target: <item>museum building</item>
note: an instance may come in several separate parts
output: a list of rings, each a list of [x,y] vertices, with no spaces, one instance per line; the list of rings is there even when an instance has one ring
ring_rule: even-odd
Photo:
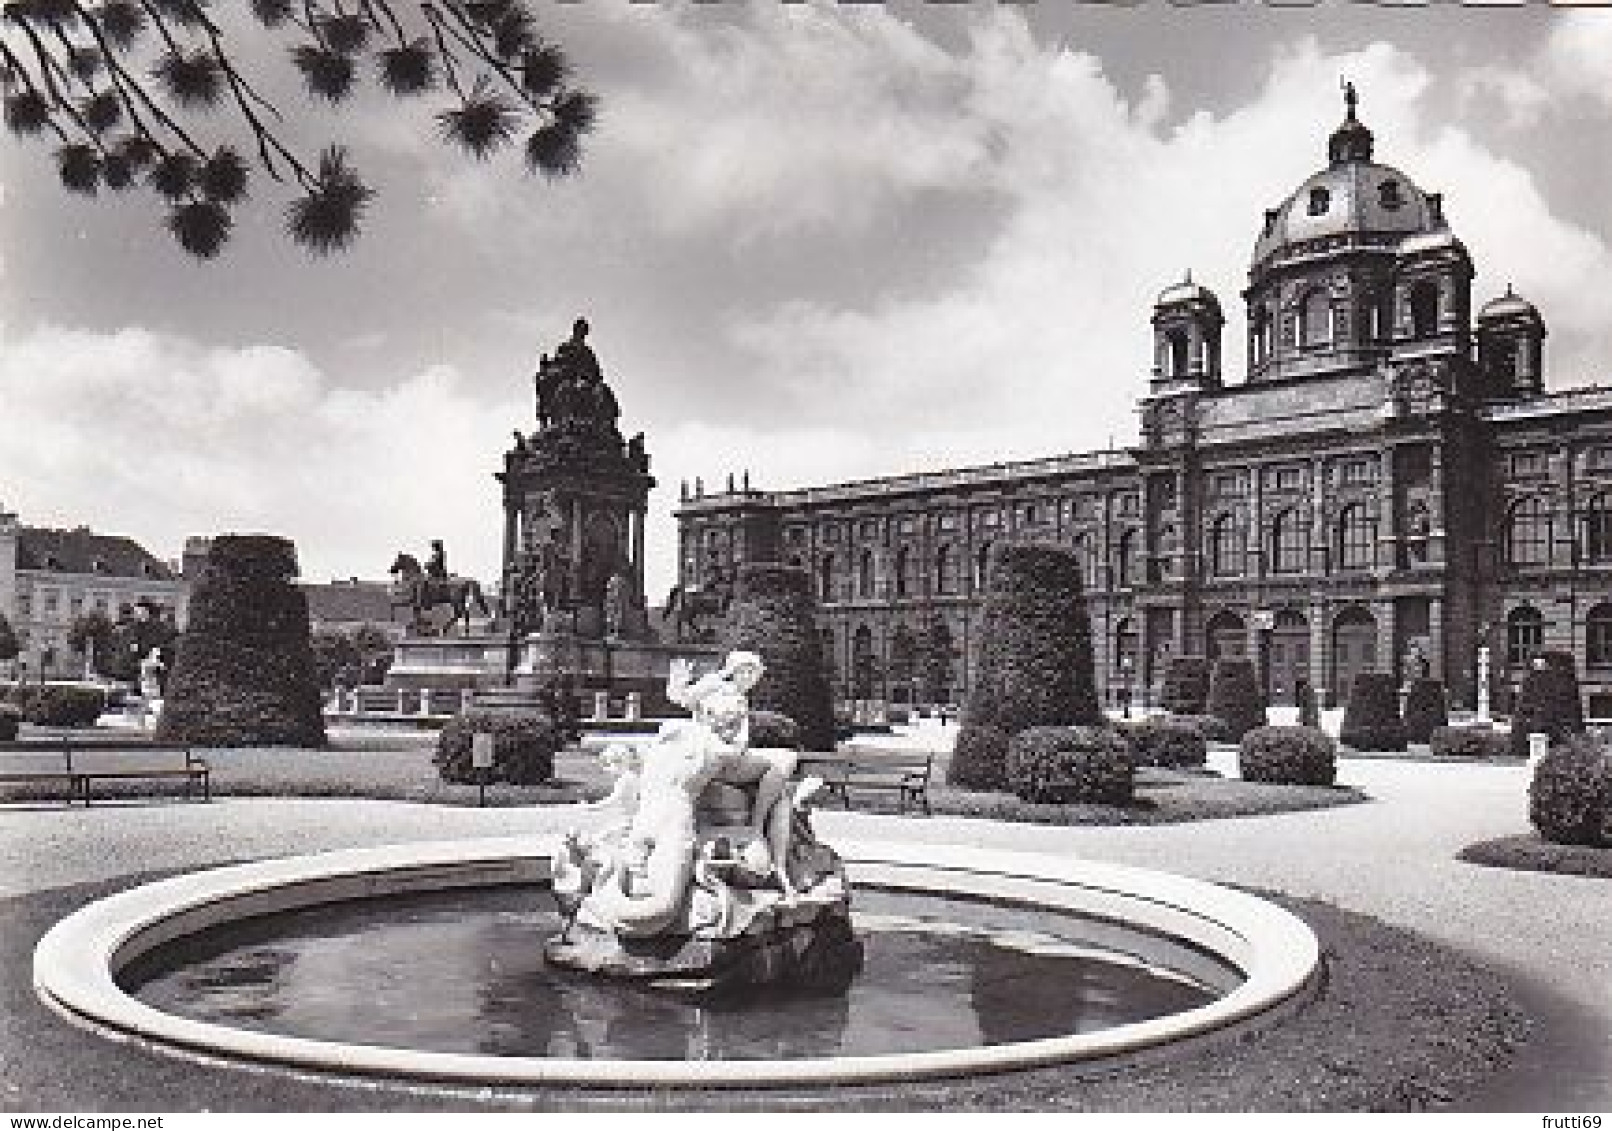
[[[1348,90],[1346,118],[1327,140],[1327,163],[1261,219],[1246,286],[1247,377],[1228,385],[1220,364],[1225,317],[1216,294],[1188,278],[1161,293],[1152,313],[1155,366],[1140,401],[1141,437],[1136,447],[784,491],[754,490],[746,479],[717,493],[686,489],[679,511],[681,585],[719,584],[747,560],[789,560],[811,570],[840,698],[962,700],[992,545],[1005,540],[1049,540],[1072,546],[1083,559],[1098,669],[1110,701],[1149,698],[1172,655],[1255,656],[1273,703],[1289,702],[1301,677],[1340,703],[1357,672],[1429,673],[1447,681],[1454,704],[1474,705],[1478,649],[1487,646],[1500,705],[1537,652],[1568,649],[1578,657],[1590,715],[1612,718],[1612,386],[1546,389],[1542,315],[1509,289],[1473,313],[1471,257],[1447,221],[1443,199],[1373,158],[1374,140]],[[920,687],[925,669],[940,686]]]

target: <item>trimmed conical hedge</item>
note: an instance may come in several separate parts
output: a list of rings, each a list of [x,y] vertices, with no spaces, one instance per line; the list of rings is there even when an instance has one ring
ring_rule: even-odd
[[[1206,713],[1211,673],[1209,661],[1204,656],[1174,656],[1169,660],[1161,693],[1162,707],[1171,714],[1200,715]]]
[[[214,540],[207,562],[191,596],[187,626],[179,640],[156,733],[157,740],[216,746],[263,745],[324,747],[326,740],[306,599],[293,582],[298,570],[295,548],[288,539],[264,535],[223,535]]]
[[[1511,748],[1514,757],[1528,756],[1528,735],[1533,733],[1549,734],[1551,747],[1586,731],[1574,657],[1570,653],[1550,652],[1539,655],[1523,680],[1512,721]]]
[[[1407,740],[1413,743],[1429,743],[1434,730],[1449,725],[1447,699],[1443,682],[1435,678],[1421,677],[1411,682],[1404,708],[1404,724]]]
[[[751,709],[781,713],[797,725],[802,746],[811,751],[833,751],[835,735],[831,694],[816,623],[816,609],[810,575],[802,568],[776,563],[748,563],[739,569],[735,598],[725,625],[724,644],[730,650],[748,650],[761,655],[766,673],[750,695]]]
[[[1095,685],[1090,625],[1081,585],[1080,561],[1071,549],[1046,544],[999,544],[995,550],[976,651],[975,671],[948,774],[951,784],[980,789],[1006,789],[1007,745],[1014,735],[1033,726],[1096,725],[1104,722]]]
[[[1229,741],[1239,742],[1248,731],[1267,725],[1268,719],[1266,706],[1253,661],[1242,657],[1221,657],[1215,661],[1212,672],[1207,712],[1225,724]]]
[[[1360,751],[1404,751],[1407,745],[1406,729],[1400,713],[1399,694],[1395,677],[1386,673],[1360,673],[1355,676],[1338,737],[1344,745]]]

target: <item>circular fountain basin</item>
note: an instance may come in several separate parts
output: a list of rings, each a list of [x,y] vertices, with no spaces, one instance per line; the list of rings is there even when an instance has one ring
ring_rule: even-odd
[[[1263,900],[1180,876],[1078,860],[945,846],[842,843],[870,966],[845,1000],[757,1000],[725,1013],[702,1004],[670,1002],[622,985],[557,980],[540,963],[551,838],[501,838],[325,853],[212,870],[146,885],[92,904],[58,923],[35,948],[34,981],[42,1000],[74,1020],[166,1050],[285,1067],[467,1084],[720,1086],[872,1082],[1081,1062],[1104,1065],[1170,1043],[1274,1018],[1310,984],[1320,955],[1314,935],[1299,919]],[[493,1026],[443,1024],[454,1009],[418,1010],[421,986],[478,1001]],[[235,994],[215,992],[265,954],[285,970],[303,956],[304,972],[294,979],[258,969]],[[495,984],[468,982],[451,955],[469,950]],[[397,992],[399,1008],[387,1013],[388,986]],[[287,987],[300,980],[311,991],[300,998]],[[342,994],[364,1004],[362,1010],[342,1008]],[[421,969],[423,954],[447,965]]]

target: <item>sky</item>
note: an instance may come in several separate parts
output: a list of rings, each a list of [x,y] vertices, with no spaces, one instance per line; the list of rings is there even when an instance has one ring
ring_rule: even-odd
[[[1151,361],[1151,305],[1184,271],[1217,292],[1228,314],[1226,373],[1240,380],[1247,264],[1262,215],[1325,163],[1326,138],[1342,117],[1340,79],[1354,82],[1381,161],[1445,197],[1447,217],[1475,260],[1477,303],[1513,287],[1538,305],[1548,325],[1547,382],[1556,389],[1612,379],[1612,10],[1334,4],[1318,9],[1224,5],[637,3],[593,0],[532,5],[603,108],[578,176],[556,183],[524,174],[517,153],[479,164],[442,145],[427,112],[374,95],[339,113],[306,102],[282,62],[285,46],[260,33],[241,48],[243,63],[286,112],[286,134],[310,151],[342,141],[379,194],[353,251],[312,260],[278,233],[283,199],[262,178],[224,256],[201,264],[176,248],[149,196],[88,201],[59,191],[46,149],[5,136],[0,145],[0,501],[31,525],[88,525],[176,558],[186,536],[262,530],[294,538],[306,580],[382,576],[394,553],[444,539],[453,570],[497,580],[502,523],[496,471],[513,430],[535,427],[531,373],[583,314],[629,433],[645,431],[654,469],[647,590],[653,601],[674,581],[677,485],[700,476],[709,490],[748,469],[755,487],[782,488],[1130,444]]]

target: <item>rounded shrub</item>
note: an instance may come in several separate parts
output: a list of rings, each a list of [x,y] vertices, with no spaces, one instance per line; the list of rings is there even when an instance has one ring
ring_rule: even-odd
[[[1510,736],[1504,732],[1487,728],[1440,726],[1432,731],[1429,740],[1431,751],[1435,756],[1462,759],[1495,758],[1510,755]]]
[[[1553,747],[1585,731],[1580,690],[1572,654],[1553,652],[1540,655],[1523,679],[1512,719],[1511,740],[1513,754],[1518,757],[1528,756],[1528,735],[1535,733],[1547,734]]]
[[[1411,683],[1405,703],[1404,714],[1404,726],[1408,742],[1429,743],[1435,730],[1448,725],[1448,709],[1446,693],[1443,681],[1422,676]]]
[[[310,641],[306,596],[293,583],[298,570],[294,545],[287,539],[265,535],[224,535],[215,539],[191,597],[188,625],[180,638],[156,731],[157,740],[208,746],[261,745],[324,747],[326,741],[316,663]]]
[[[1607,749],[1585,736],[1575,736],[1552,748],[1536,765],[1529,791],[1529,818],[1543,838],[1556,843],[1591,846],[1605,846],[1612,842],[1612,766]]]
[[[1226,741],[1238,742],[1249,730],[1264,726],[1268,721],[1266,707],[1253,662],[1243,657],[1224,657],[1216,660],[1212,673],[1207,713],[1222,721],[1226,728]]]
[[[1319,729],[1301,726],[1267,726],[1250,730],[1242,739],[1239,749],[1239,773],[1245,781],[1297,785],[1333,785],[1336,774],[1336,743]]]
[[[1011,791],[1024,801],[1043,803],[1076,802],[1122,805],[1132,802],[1134,787],[1134,761],[1130,746],[1120,732],[1106,725],[1036,726],[1017,733],[1009,742],[1006,763],[1006,775]]]
[[[1207,761],[1208,740],[1198,727],[1169,718],[1147,719],[1123,728],[1137,765],[1173,768],[1202,767]]]
[[[723,640],[729,650],[747,650],[759,654],[765,666],[764,676],[750,694],[751,708],[779,712],[797,723],[802,747],[814,751],[832,751],[835,746],[835,726],[830,686],[819,637],[810,575],[804,569],[780,563],[748,563],[739,569],[735,598],[728,614]]]
[[[1167,719],[1171,724],[1191,729],[1200,735],[1206,742],[1229,742],[1229,729],[1224,721],[1212,715],[1204,714],[1170,714]]]
[[[749,745],[757,748],[786,749],[801,750],[800,728],[790,717],[774,711],[752,710],[749,716]]]
[[[1006,743],[993,735],[977,741],[970,732],[987,727],[1009,738],[1030,727],[1078,725],[1093,726],[1103,722],[1095,681],[1089,618],[1081,586],[1081,563],[1073,550],[1052,544],[999,544],[994,551],[976,645],[975,675],[963,712],[959,737],[948,770],[949,783],[968,788],[1003,789]]]
[[[1406,728],[1400,716],[1398,691],[1393,676],[1385,673],[1360,673],[1355,676],[1339,735],[1342,744],[1361,751],[1404,751],[1407,746]]]
[[[1200,715],[1205,713],[1210,689],[1210,664],[1206,658],[1199,656],[1175,656],[1170,659],[1165,674],[1161,691],[1161,706],[1171,714]]]
[[[473,764],[473,735],[488,732],[494,736],[493,764],[486,780],[521,785],[541,784],[552,780],[556,753],[565,745],[563,732],[550,715],[540,710],[504,708],[472,708],[451,718],[439,734],[437,750],[433,759],[443,781],[460,784],[475,784],[481,780]]]
[[[93,686],[62,684],[24,684],[13,691],[13,702],[27,722],[43,726],[76,728],[93,726],[107,707],[107,696],[101,688]]]

